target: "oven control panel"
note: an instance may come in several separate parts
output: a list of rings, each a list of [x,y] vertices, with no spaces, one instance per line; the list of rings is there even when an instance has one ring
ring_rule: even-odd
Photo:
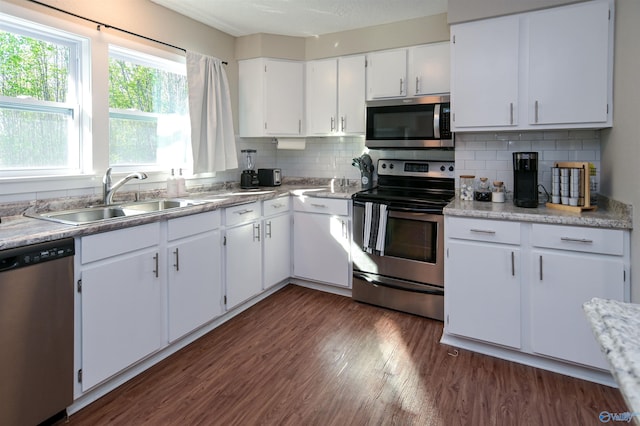
[[[397,176],[435,177],[450,178],[455,178],[455,171],[454,162],[414,160],[378,159],[378,175]]]

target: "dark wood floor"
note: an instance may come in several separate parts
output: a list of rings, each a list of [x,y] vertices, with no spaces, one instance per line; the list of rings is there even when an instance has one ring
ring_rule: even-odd
[[[440,322],[357,303],[348,298],[290,285],[221,326],[199,340],[69,418],[70,425],[446,425],[597,425],[600,411],[628,412],[619,390],[462,350],[456,358],[448,354],[450,348],[438,344],[443,329]]]

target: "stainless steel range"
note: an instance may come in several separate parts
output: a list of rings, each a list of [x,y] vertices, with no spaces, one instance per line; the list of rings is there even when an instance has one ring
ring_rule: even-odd
[[[454,163],[416,160],[395,160],[379,159],[378,164],[378,187],[353,194],[353,288],[352,295],[355,300],[440,320],[444,320],[444,225],[443,208],[453,199],[455,190]]]

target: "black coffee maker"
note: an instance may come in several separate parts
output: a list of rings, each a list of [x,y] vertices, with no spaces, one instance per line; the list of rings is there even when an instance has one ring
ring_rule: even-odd
[[[538,206],[538,152],[513,152],[513,158],[514,180],[514,204],[519,207],[533,208]]]
[[[258,188],[259,184],[258,174],[255,170],[255,162],[254,157],[257,151],[253,149],[245,149],[241,151],[245,161],[245,168],[241,174],[241,178],[240,187],[243,189],[249,189]]]

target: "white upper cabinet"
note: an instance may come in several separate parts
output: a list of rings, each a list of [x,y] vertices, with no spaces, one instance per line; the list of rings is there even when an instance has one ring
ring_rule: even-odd
[[[533,14],[529,20],[528,36],[529,44],[529,96],[528,115],[530,124],[565,124],[587,122],[606,123],[608,119],[607,107],[608,102],[609,50],[609,4],[605,2],[596,2],[575,5]]]
[[[531,130],[611,127],[612,123],[613,53],[613,0],[595,0],[555,8],[451,26],[452,52],[451,56],[452,72],[451,94],[452,100],[452,125],[455,131],[500,130],[510,129]]]
[[[451,86],[452,108],[452,125],[457,129],[500,126],[505,127],[517,125],[518,89],[519,19],[515,17],[508,17],[451,26],[452,54],[452,77]]]
[[[365,130],[365,59],[364,55],[311,61],[307,63],[306,74],[306,134],[313,135],[362,134]]]
[[[252,59],[239,61],[239,124],[241,137],[288,136],[297,136],[302,134],[303,111],[304,101],[304,67],[303,62],[263,58]]]
[[[448,93],[450,90],[450,48],[448,42],[445,42],[413,47],[408,49],[409,63],[408,91],[410,96],[419,96],[440,93]]]
[[[367,100],[383,98],[403,97],[407,95],[407,49],[393,50],[369,53],[367,56]]]

